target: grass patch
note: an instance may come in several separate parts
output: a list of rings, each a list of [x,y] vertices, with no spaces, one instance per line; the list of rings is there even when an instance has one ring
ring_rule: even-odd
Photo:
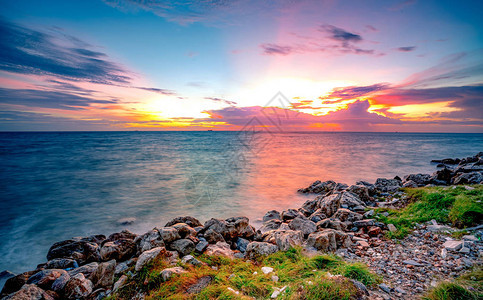
[[[285,252],[278,252],[257,261],[250,261],[213,256],[199,255],[198,259],[207,264],[202,266],[182,265],[188,272],[173,277],[166,282],[162,282],[159,274],[162,269],[168,267],[163,259],[157,259],[148,265],[130,279],[128,284],[109,297],[109,299],[131,299],[139,292],[145,293],[147,299],[268,299],[276,288],[287,287],[278,299],[357,299],[358,290],[349,279],[354,279],[371,286],[381,281],[377,275],[370,272],[366,265],[358,263],[348,263],[334,255],[323,255],[308,257],[302,254],[301,248],[292,248]],[[214,280],[198,294],[188,294],[187,290],[189,286],[198,281],[202,276],[211,276]],[[274,269],[273,273],[265,274],[260,269],[264,266],[268,266]],[[274,275],[279,278],[278,283],[271,280]],[[229,288],[239,291],[239,295],[233,292]],[[328,271],[332,274],[341,276],[329,276]]]
[[[472,190],[467,190],[463,186],[451,187],[434,187],[412,188],[404,188],[403,190],[408,196],[411,202],[405,208],[398,210],[383,208],[376,209],[377,214],[376,218],[383,223],[396,225],[397,232],[387,232],[388,238],[403,238],[411,232],[415,223],[422,223],[427,222],[433,219],[440,223],[450,223],[458,228],[462,228],[475,225],[483,218],[483,189],[483,185],[474,185]],[[382,211],[390,213],[387,217],[380,214]]]
[[[429,292],[423,299],[428,300],[470,300],[474,299],[475,300],[479,299],[477,295],[459,284],[447,282],[443,282]]]

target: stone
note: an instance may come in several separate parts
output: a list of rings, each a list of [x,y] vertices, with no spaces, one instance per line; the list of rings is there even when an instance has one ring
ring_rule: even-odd
[[[336,184],[335,182],[330,180],[331,181],[320,182],[322,181],[317,180],[308,187],[307,188],[299,189],[298,192],[305,193],[315,193],[320,194],[329,192],[333,190]]]
[[[374,237],[376,237],[383,233],[382,232],[381,228],[376,226],[371,226],[370,228],[369,226],[368,232],[367,232],[369,236]]]
[[[358,196],[353,193],[346,191],[341,196],[340,203],[340,207],[343,208],[347,208],[351,210],[364,210],[365,206],[366,206],[364,202],[361,201],[358,197]]]
[[[115,283],[112,290],[113,293],[117,292],[117,291],[121,288],[127,283],[128,277],[126,275],[122,275]]]
[[[280,289],[276,287],[274,287],[274,291],[271,295],[272,300],[273,299],[277,298],[280,294],[284,292],[284,290],[288,287],[286,286],[285,286]]]
[[[339,220],[332,218],[328,218],[317,222],[316,226],[317,230],[320,230],[326,228],[331,228],[337,230],[346,230],[346,226],[345,223],[344,223]]]
[[[97,250],[98,246],[97,242],[101,243],[105,236],[94,236],[92,237],[80,238],[76,238],[55,243],[52,245],[47,254],[47,260],[52,260],[56,258],[67,258],[74,259],[80,262],[94,261],[98,260]]]
[[[232,250],[230,249],[230,245],[225,242],[218,242],[215,244],[210,244],[207,248],[205,252],[206,254],[211,256],[214,255],[224,256],[226,257],[233,258],[234,254]]]
[[[460,241],[448,240],[450,241],[446,241],[443,245],[443,247],[449,251],[457,251],[463,247],[463,243],[464,242]]]
[[[186,291],[189,294],[198,294],[212,282],[213,278],[212,276],[204,276],[198,279],[198,280],[187,288]]]
[[[134,241],[137,245],[138,250],[138,254],[148,250],[159,247],[164,247],[165,245],[160,233],[159,232],[156,228],[142,235],[137,237]]]
[[[272,272],[273,272],[273,268],[269,267],[262,267],[261,270],[264,274],[268,274]]]
[[[290,229],[294,230],[295,231],[300,231],[305,235],[307,235],[317,230],[317,227],[315,223],[305,218],[299,217],[295,217],[297,218],[292,219],[289,224]]]
[[[396,232],[397,230],[398,229],[394,226],[396,225],[390,224],[387,225],[389,231],[392,232]]]
[[[47,289],[45,290],[51,289],[52,285],[56,280],[57,279],[63,275],[65,276],[68,273],[64,270],[60,269],[47,269],[40,271],[33,275],[27,280],[27,284],[35,284],[43,289]]]
[[[195,218],[190,216],[187,216],[183,217],[178,217],[166,223],[165,227],[169,227],[179,223],[184,223],[188,225],[193,228],[198,226],[202,226],[201,222]]]
[[[266,221],[259,230],[262,234],[271,230],[274,230],[279,229],[282,223],[280,220],[276,219],[273,219]]]
[[[364,219],[362,220],[353,222],[353,224],[354,226],[359,228],[364,227],[375,226],[376,222],[374,219]]]
[[[113,259],[121,261],[126,260],[130,258],[136,254],[137,250],[137,246],[133,239],[121,238],[113,241],[108,241],[103,243],[99,251],[100,257],[102,261],[107,261]]]
[[[424,186],[430,183],[431,183],[431,175],[427,174],[423,174],[419,173],[420,174],[411,174],[404,176],[403,181],[404,182],[412,181],[412,182],[416,183],[417,186]]]
[[[406,294],[406,291],[403,289],[399,287],[397,287],[395,288],[395,292],[396,292],[400,294]]]
[[[200,242],[196,244],[195,251],[198,253],[203,253],[209,245],[209,243],[205,240],[200,240],[202,241],[198,241]]]
[[[179,256],[184,256],[190,254],[195,249],[195,245],[192,240],[186,239],[180,239],[171,243],[169,246],[171,250],[175,250],[181,255]]]
[[[72,277],[77,274],[81,273],[88,277],[93,273],[96,271],[99,266],[99,263],[95,262],[94,262],[87,264],[74,269],[68,271],[69,275]]]
[[[275,275],[273,275],[272,274],[271,279],[273,282],[278,282],[279,281],[279,277]]]
[[[315,211],[312,215],[309,216],[309,218],[312,222],[316,223],[322,220],[327,218],[327,215],[320,210],[320,207],[319,209]]]
[[[186,273],[188,271],[186,271],[181,267],[171,267],[173,268],[168,268],[161,271],[160,274],[163,281],[167,281],[175,275],[178,274]]]
[[[246,239],[242,238],[238,238],[236,242],[236,246],[239,251],[244,252],[246,251],[246,247],[247,247],[250,241]]]
[[[374,184],[375,188],[381,192],[385,192],[392,193],[398,191],[401,186],[401,181],[400,181],[396,179],[392,179],[378,178]]]
[[[415,182],[411,180],[407,181],[405,181],[402,186],[402,187],[407,188],[417,188],[418,186],[419,185]]]
[[[46,292],[34,284],[24,284],[21,289],[12,294],[7,297],[1,299],[16,300],[39,300],[44,299],[44,293]]]
[[[369,189],[367,186],[360,184],[355,184],[357,185],[352,185],[346,190],[356,195],[360,200],[366,204],[372,203],[373,201],[369,194]]]
[[[452,183],[456,185],[463,184],[479,184],[483,182],[483,176],[482,172],[476,171],[475,172],[463,173],[459,174],[456,176],[452,178]]]
[[[75,268],[79,267],[78,263],[75,260],[66,258],[56,258],[51,260],[50,260],[42,266],[43,268],[48,269],[62,269]]]
[[[272,211],[268,211],[263,217],[263,222],[266,222],[273,219],[280,220],[281,218],[281,213],[275,210],[270,210]]]
[[[251,242],[247,247],[246,252],[246,256],[251,259],[254,258],[262,256],[266,256],[274,253],[278,251],[278,247],[275,245],[265,242]]]
[[[324,214],[328,217],[330,217],[339,209],[340,205],[341,194],[334,194],[321,198],[319,206],[320,206],[319,212]]]
[[[195,237],[197,233],[195,229],[192,228],[192,227],[185,223],[179,223],[172,225],[172,228],[175,228],[178,232],[181,238],[188,238],[191,236]]]
[[[386,284],[382,283],[380,285],[379,283],[379,288],[383,291],[389,294],[391,293],[391,288],[389,288]]]
[[[420,267],[424,266],[424,264],[419,263],[413,260],[404,260],[403,263],[409,265]]]
[[[113,285],[116,266],[116,260],[110,260],[110,261],[99,264],[99,265],[96,271],[91,275],[90,279],[94,284],[96,288],[102,287],[105,288],[109,288]]]
[[[304,215],[298,211],[294,209],[289,209],[287,210],[282,212],[281,217],[283,222],[284,221],[288,221],[296,218],[297,217],[304,217]]]
[[[164,227],[158,230],[161,236],[162,240],[166,243],[170,243],[181,238],[181,237],[176,229],[171,227]]]
[[[93,291],[94,285],[90,280],[85,278],[84,274],[80,273],[71,277],[71,278],[66,285],[64,289],[65,296],[69,299],[75,299],[84,298],[88,296]]]
[[[374,210],[371,210],[367,211],[367,212],[363,214],[363,218],[365,219],[369,219],[373,217],[375,215],[375,211]]]
[[[337,249],[337,245],[334,231],[330,229],[324,229],[326,230],[322,231],[315,232],[309,235],[306,242],[308,246],[313,247],[318,250],[325,252],[331,251],[335,251]]]
[[[463,247],[458,251],[461,253],[466,254],[470,253],[470,249],[467,247]]]
[[[339,208],[336,212],[332,217],[338,219],[342,222],[348,221],[352,222],[357,221],[362,219],[363,217],[361,214],[357,213],[345,208]]]
[[[461,238],[463,238],[463,240],[474,241],[472,242],[477,242],[479,241],[477,237],[473,235],[465,235]]]
[[[104,242],[121,240],[122,239],[134,241],[133,240],[138,236],[134,233],[130,232],[130,231],[125,229],[120,232],[111,234],[108,238],[103,241],[104,244]]]
[[[141,254],[138,259],[135,266],[135,271],[139,272],[145,265],[152,261],[157,257],[160,255],[165,253],[166,249],[163,247],[157,247],[146,251]]]
[[[358,290],[358,294],[363,295],[369,296],[369,292],[366,287],[362,282],[352,279],[350,279],[350,280],[356,288]]]
[[[11,278],[16,276],[15,274],[7,270],[0,272],[0,291],[2,287],[3,288],[4,285],[7,280]]]
[[[51,288],[53,291],[58,292],[58,293],[62,291],[71,278],[71,277],[67,272],[65,273],[64,273],[60,276],[52,283]]]
[[[214,244],[217,242],[225,242],[225,240],[221,234],[217,232],[212,229],[207,229],[209,230],[205,231],[203,235],[207,242],[213,244]]]

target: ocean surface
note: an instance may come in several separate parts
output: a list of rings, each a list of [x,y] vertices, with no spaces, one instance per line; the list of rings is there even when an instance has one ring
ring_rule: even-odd
[[[352,184],[359,180],[373,181],[380,176],[390,178],[411,173],[432,173],[437,169],[429,160],[450,157],[467,157],[483,150],[483,134],[345,133],[288,133],[208,132],[72,132],[50,133],[0,133],[0,271],[7,269],[17,273],[35,268],[37,264],[44,262],[47,251],[54,242],[77,236],[96,234],[109,234],[126,228],[137,233],[142,233],[156,226],[162,226],[173,217],[188,215],[198,218],[203,222],[212,217],[223,218],[242,215],[249,217],[253,224],[259,225],[264,212],[273,209],[281,210],[298,207],[311,196],[297,194],[297,189],[307,186],[316,180],[332,180]],[[136,218],[135,223],[126,226],[119,224],[123,218]]]

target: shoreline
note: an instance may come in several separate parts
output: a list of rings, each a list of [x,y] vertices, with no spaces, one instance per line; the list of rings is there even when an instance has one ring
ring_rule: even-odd
[[[222,220],[213,218],[202,224],[196,219],[188,216],[175,218],[160,228],[155,228],[145,234],[137,235],[126,230],[109,236],[99,235],[72,239],[55,243],[49,250],[46,263],[38,265],[37,269],[17,275],[1,272],[2,279],[8,278],[2,291],[1,297],[18,297],[26,293],[39,295],[46,299],[58,299],[62,297],[73,299],[101,299],[120,289],[128,279],[127,272],[134,276],[158,256],[166,255],[173,262],[177,262],[179,258],[193,262],[197,260],[190,254],[221,255],[236,259],[247,259],[251,260],[295,247],[302,247],[309,252],[331,252],[350,260],[363,261],[377,269],[377,264],[371,265],[371,258],[386,255],[397,248],[397,244],[385,238],[386,233],[399,231],[393,224],[386,224],[375,218],[377,208],[396,209],[404,207],[412,200],[399,189],[435,186],[460,186],[483,183],[483,151],[474,156],[462,159],[444,159],[435,161],[441,169],[432,174],[412,174],[392,179],[378,178],[374,184],[362,181],[350,186],[332,181],[316,181],[308,187],[300,189],[299,192],[317,195],[314,200],[307,200],[301,208],[267,212],[263,218],[263,225],[256,230],[246,217],[235,217]],[[437,232],[451,230],[446,226],[433,222],[429,224],[422,224],[410,238],[416,238],[415,245],[422,240],[427,240],[426,246],[436,248],[444,244],[440,237],[433,238]],[[403,290],[398,292],[394,289],[381,287],[371,293],[377,298],[396,293],[403,298],[418,294],[426,290],[418,286],[413,290]],[[409,273],[428,266],[414,255],[407,253],[405,267]],[[468,253],[480,255],[481,241],[473,241],[475,249],[470,249]],[[453,272],[458,274],[464,271],[464,267]],[[466,247],[466,241],[456,251]]]

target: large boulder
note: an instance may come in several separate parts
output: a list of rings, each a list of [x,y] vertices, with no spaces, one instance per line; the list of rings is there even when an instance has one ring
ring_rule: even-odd
[[[297,210],[293,209],[289,209],[287,210],[282,212],[281,217],[284,222],[291,220],[297,217],[304,217],[304,215],[300,212]]]
[[[302,205],[302,209],[308,212],[311,214],[319,208],[319,202],[320,202],[317,198],[313,200],[308,200]]]
[[[189,239],[180,239],[173,242],[169,245],[170,249],[173,250],[177,251],[180,255],[180,256],[184,256],[189,254],[193,251],[195,250],[195,246],[194,242]]]
[[[45,291],[34,284],[27,284],[21,287],[21,289],[2,299],[9,300],[40,300],[45,299],[44,294],[45,296]]]
[[[223,242],[225,241],[222,235],[219,233],[210,228],[206,231],[205,231],[203,235],[207,242],[213,244],[220,241]]]
[[[287,251],[291,247],[298,246],[302,245],[304,236],[301,231],[287,230],[275,230],[266,233],[263,238],[263,241],[273,244],[276,244],[279,250],[283,251]]]
[[[166,243],[170,243],[181,238],[181,237],[176,229],[172,227],[165,227],[158,229],[159,232],[161,237],[165,244]]]
[[[465,173],[461,173],[452,178],[452,183],[456,185],[463,184],[479,184],[483,182],[483,174],[480,172],[476,171],[476,172]]]
[[[375,188],[381,192],[387,192],[391,193],[392,192],[396,192],[402,186],[402,182],[400,180],[394,179],[378,178],[374,184]]]
[[[68,271],[69,275],[72,277],[77,274],[81,273],[88,277],[96,271],[99,266],[99,263],[95,262],[91,262],[93,263],[90,263]]]
[[[126,260],[130,258],[137,253],[137,246],[133,239],[120,238],[116,240],[112,241],[103,242],[101,247],[99,251],[100,257],[102,261],[107,261],[113,259],[121,261]]]
[[[327,196],[320,199],[320,205],[319,203],[320,210],[318,210],[319,212],[324,214],[328,217],[332,216],[339,208],[340,206],[341,194],[334,194]]]
[[[299,189],[298,192],[305,193],[314,193],[321,194],[331,192],[334,188],[336,184],[336,182],[332,181],[328,181],[322,182],[318,180],[317,180],[308,187],[306,188]]]
[[[430,183],[431,183],[431,175],[427,174],[422,174],[418,173],[420,174],[411,174],[404,176],[403,181],[403,183],[408,181],[412,181],[416,183],[419,187],[424,186]]]
[[[155,248],[159,247],[163,247],[166,245],[165,244],[158,229],[154,227],[154,229],[144,234],[137,237],[134,241],[136,244],[138,249],[138,253],[142,253],[145,251]]]
[[[264,242],[251,242],[247,247],[246,252],[246,256],[251,259],[256,258],[262,256],[266,256],[274,253],[278,251],[278,247],[275,245],[270,243]]]
[[[105,288],[109,288],[113,285],[116,266],[116,260],[109,260],[111,261],[100,263],[96,271],[90,276],[91,281],[93,282],[96,288],[102,287]]]
[[[78,299],[87,297],[88,295],[92,293],[94,286],[90,280],[85,278],[84,274],[80,273],[73,276],[65,286],[64,291],[65,296],[69,299]]]
[[[340,207],[345,208],[347,208],[351,210],[360,210],[358,211],[364,210],[365,205],[366,206],[364,202],[359,199],[358,196],[350,192],[344,192],[341,196],[340,203]]]
[[[111,234],[107,239],[102,242],[114,241],[123,239],[127,240],[131,240],[133,241],[137,236],[137,234],[133,233],[128,230],[123,230],[123,231]]]
[[[26,284],[28,279],[33,275],[37,273],[37,271],[28,271],[30,272],[25,272],[15,276],[11,277],[5,281],[5,283],[1,292],[1,296],[5,296],[21,289],[24,284]]]
[[[445,167],[446,168],[444,168],[433,173],[431,179],[432,183],[449,184],[451,183],[451,180],[455,174],[453,171]]]
[[[224,242],[218,242],[215,244],[211,244],[206,248],[205,253],[208,255],[213,256],[211,255],[230,257],[228,258],[233,258],[234,256],[234,252],[230,249],[230,245],[228,243]]]
[[[337,219],[333,218],[327,218],[318,222],[317,222],[316,226],[317,230],[322,230],[328,228],[334,229],[337,230],[346,230],[347,228],[346,224]]]
[[[361,214],[357,213],[345,208],[341,208],[336,211],[336,212],[332,217],[341,221],[341,222],[345,222],[347,221],[352,222],[357,221],[363,219],[363,217]]]
[[[146,251],[141,254],[138,259],[135,266],[135,271],[139,272],[145,265],[152,261],[157,257],[166,253],[166,249],[163,247],[157,247]]]
[[[281,218],[280,212],[279,212],[275,210],[270,210],[272,211],[268,211],[263,217],[263,222],[266,222],[270,220],[275,219],[280,220]]]
[[[363,181],[360,181],[356,182],[356,185],[361,185],[367,187],[368,189],[369,196],[375,196],[377,194],[377,190],[374,184],[368,183],[370,182]]]
[[[316,223],[328,217],[327,216],[320,208],[310,215],[309,218],[312,222]]]
[[[43,289],[47,290],[51,289],[53,282],[57,279],[63,275],[67,274],[67,271],[60,269],[46,269],[41,271],[40,271],[33,275],[28,279],[27,284],[35,284]]]
[[[52,260],[50,260],[46,263],[38,266],[38,268],[41,267],[45,269],[60,269],[75,268],[79,267],[77,262],[75,260],[66,258],[56,258]]]
[[[300,231],[305,235],[307,235],[317,230],[316,224],[313,222],[305,218],[300,217],[296,217],[296,218],[290,221],[289,225],[290,229],[294,230],[295,231]]]
[[[250,238],[255,235],[255,230],[249,223],[249,219],[245,217],[233,217],[225,220],[221,220],[212,218],[206,222],[202,231],[205,232],[210,229],[222,235],[225,240],[236,240],[237,237]]]
[[[169,227],[179,223],[184,223],[188,225],[193,228],[195,227],[202,226],[201,222],[195,218],[190,216],[187,216],[183,217],[178,217],[166,223],[165,227]]]
[[[47,259],[50,260],[57,258],[68,258],[73,259],[81,263],[92,261],[98,261],[99,258],[97,250],[98,246],[105,238],[105,236],[100,235],[91,237],[75,238],[55,243],[52,245],[47,254]]]
[[[373,202],[373,201],[369,194],[369,189],[367,186],[361,184],[357,185],[352,185],[346,190],[356,195],[361,201],[368,205],[369,204]]]
[[[342,247],[346,248],[351,246],[351,240],[349,235],[341,231],[330,229],[324,229],[310,234],[306,242],[308,246],[316,248],[318,250],[326,252],[330,251],[334,251]]]
[[[197,232],[196,230],[187,224],[185,223],[176,223],[178,224],[174,224],[172,227],[176,229],[181,238],[187,238],[191,236],[193,237],[196,236]]]
[[[259,230],[262,234],[269,231],[279,229],[282,223],[280,220],[276,219],[272,219],[267,221],[266,221]]]

